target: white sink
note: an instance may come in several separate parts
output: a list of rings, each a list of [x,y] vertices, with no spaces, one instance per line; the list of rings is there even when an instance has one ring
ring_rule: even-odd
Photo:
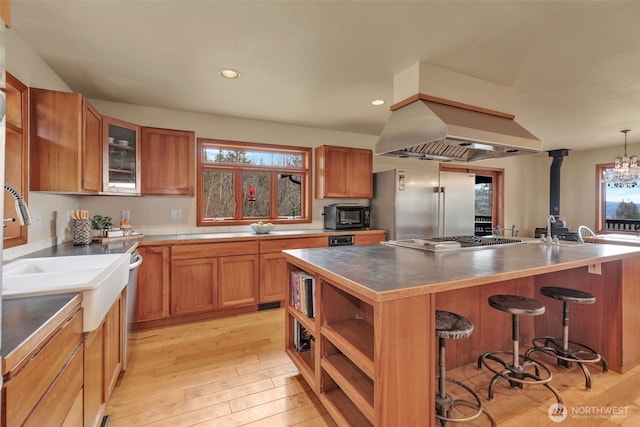
[[[8,262],[3,265],[2,284],[2,295],[6,298],[32,296],[71,292],[83,292],[83,327],[85,332],[91,331],[97,328],[115,300],[127,284],[129,276],[129,264],[130,254],[109,254],[38,258],[26,258]]]

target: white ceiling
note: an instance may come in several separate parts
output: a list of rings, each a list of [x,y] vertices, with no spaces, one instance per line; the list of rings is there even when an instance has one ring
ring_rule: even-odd
[[[394,75],[421,61],[513,88],[513,112],[517,121],[541,139],[545,150],[561,148],[584,149],[624,144],[620,129],[631,128],[629,143],[640,141],[640,1],[284,1],[94,0],[56,1],[12,0],[12,27],[74,91],[96,99],[297,124],[321,128],[379,135],[390,112]],[[240,70],[242,77],[233,81],[220,78],[216,72],[225,66]],[[379,97],[388,101],[383,107],[372,107],[369,102]]]

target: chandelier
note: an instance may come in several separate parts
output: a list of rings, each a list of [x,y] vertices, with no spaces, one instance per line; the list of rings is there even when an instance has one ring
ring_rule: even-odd
[[[640,178],[636,155],[627,157],[627,135],[630,129],[626,129],[619,131],[625,134],[624,157],[616,156],[614,167],[603,171],[602,183],[606,183],[609,187],[622,188],[632,188],[638,186],[638,181]]]

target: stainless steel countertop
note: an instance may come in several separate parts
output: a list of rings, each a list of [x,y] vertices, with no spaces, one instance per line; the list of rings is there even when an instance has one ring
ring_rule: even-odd
[[[283,251],[291,261],[322,270],[328,276],[375,300],[401,297],[405,295],[437,292],[448,289],[461,288],[550,272],[563,270],[634,256],[640,256],[640,248],[601,244],[564,244],[553,246],[533,242],[526,244],[503,247],[488,247],[475,250],[434,253],[400,247],[378,245],[289,250]]]

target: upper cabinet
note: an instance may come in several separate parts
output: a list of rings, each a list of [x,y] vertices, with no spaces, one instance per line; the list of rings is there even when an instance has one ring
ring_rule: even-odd
[[[31,131],[30,148],[30,190],[35,191],[43,191],[88,194],[99,194],[102,190],[102,119],[100,115],[82,95],[72,93],[32,88],[30,90]]]
[[[372,150],[323,145],[315,148],[315,165],[316,187],[315,194],[316,198],[373,198]]]
[[[130,194],[140,194],[141,189],[140,180],[141,169],[140,162],[140,128],[136,125],[109,117],[103,117],[102,121],[103,127],[103,163],[102,167],[103,175],[103,191],[107,193]]]
[[[195,133],[191,131],[185,131],[145,127],[141,127],[141,179],[143,195],[182,195],[193,196],[195,192]]]
[[[10,184],[21,193],[26,202],[28,198],[28,136],[27,132],[28,118],[28,87],[10,74],[6,72],[6,128],[5,151],[5,175],[4,182]],[[3,247],[4,249],[28,243],[28,227],[19,225],[15,205],[15,201],[9,192],[4,191],[4,218],[13,218],[17,220],[10,222],[4,222]]]

